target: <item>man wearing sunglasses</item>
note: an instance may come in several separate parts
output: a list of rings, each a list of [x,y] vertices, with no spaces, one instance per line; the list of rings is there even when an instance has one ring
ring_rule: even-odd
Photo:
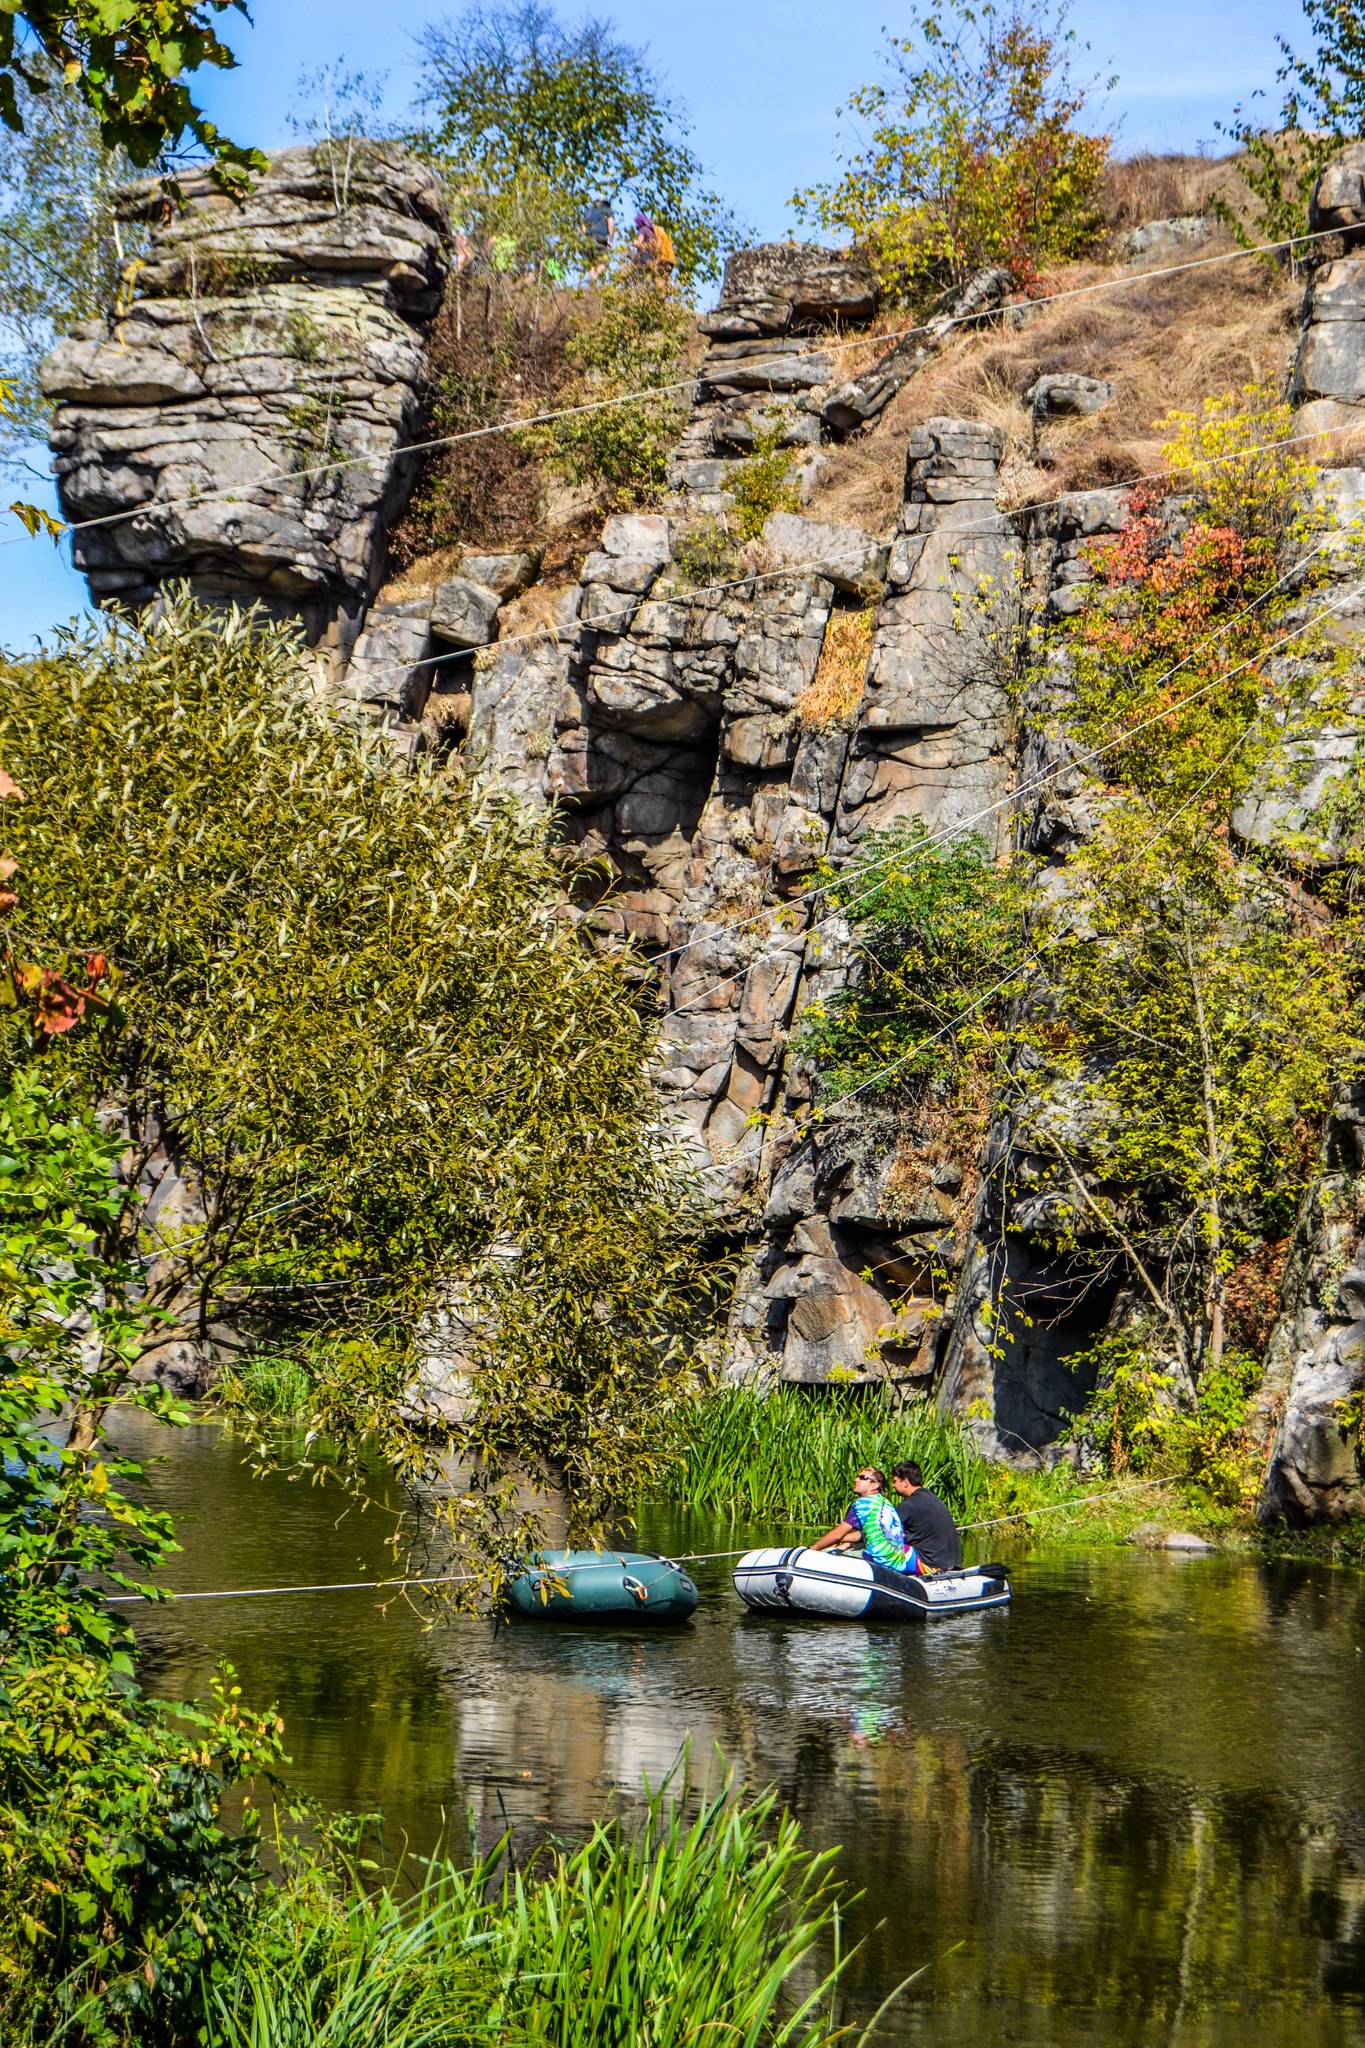
[[[859,1472],[854,1483],[855,1498],[841,1522],[808,1547],[818,1550],[852,1546],[861,1536],[866,1557],[871,1561],[893,1571],[914,1574],[922,1572],[915,1547],[906,1543],[901,1521],[891,1500],[887,1497],[885,1476],[878,1468],[866,1467]]]

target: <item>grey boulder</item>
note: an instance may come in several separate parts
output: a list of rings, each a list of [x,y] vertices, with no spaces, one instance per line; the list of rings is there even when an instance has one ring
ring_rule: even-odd
[[[436,636],[456,648],[473,649],[488,645],[496,636],[496,620],[501,601],[497,590],[465,576],[459,576],[443,582],[438,588],[430,616],[430,630]]]
[[[1023,393],[1022,402],[1030,411],[1035,421],[1053,418],[1074,418],[1092,415],[1103,409],[1112,399],[1114,387],[1107,381],[1072,373],[1049,373],[1041,376]]]
[[[839,320],[861,323],[875,316],[880,294],[871,266],[861,254],[794,242],[766,244],[732,253],[727,259],[717,308],[700,322],[703,331],[717,339],[733,340],[806,331]]]

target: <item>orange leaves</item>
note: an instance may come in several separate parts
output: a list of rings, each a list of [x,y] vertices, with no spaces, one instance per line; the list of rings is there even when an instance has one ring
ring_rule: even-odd
[[[84,986],[76,986],[58,970],[17,958],[6,939],[0,952],[0,1006],[27,1008],[34,1033],[41,1042],[69,1033],[90,1009],[107,1010],[108,998],[98,993],[99,985],[111,971],[105,955],[93,952],[84,963]],[[18,907],[18,893],[7,885],[19,867],[13,855],[0,855],[0,918]],[[5,771],[0,768],[0,800],[24,801],[24,793]]]

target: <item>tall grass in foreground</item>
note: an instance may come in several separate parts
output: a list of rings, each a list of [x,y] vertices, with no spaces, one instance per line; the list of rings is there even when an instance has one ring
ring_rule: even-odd
[[[543,1851],[528,1873],[512,1869],[500,1850],[467,1868],[434,1863],[417,1895],[400,1903],[389,1890],[338,1899],[314,1874],[275,1898],[235,1975],[213,1995],[210,2048],[554,2048],[827,2048],[836,2038],[832,2001],[840,1965],[822,1974],[811,1952],[834,1925],[837,1895],[827,1857],[804,1851],[790,1815],[774,1820],[774,1795],[735,1803],[726,1788],[688,1822],[672,1796],[651,1797],[642,1823],[600,1823],[580,1849]]]
[[[918,1399],[899,1404],[885,1389],[803,1388],[781,1384],[766,1392],[752,1387],[721,1388],[684,1412],[678,1458],[665,1484],[664,1498],[742,1520],[771,1516],[795,1523],[832,1525],[850,1502],[855,1474],[868,1462],[889,1473],[897,1462],[913,1460],[921,1466],[926,1483],[943,1497],[960,1520],[969,1520],[987,1492],[990,1471],[961,1425]]]

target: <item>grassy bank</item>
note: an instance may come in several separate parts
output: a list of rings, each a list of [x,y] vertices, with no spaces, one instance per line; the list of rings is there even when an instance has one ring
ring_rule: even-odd
[[[872,1463],[888,1473],[897,1462],[914,1460],[961,1521],[974,1518],[985,1494],[991,1468],[981,1460],[962,1426],[920,1401],[901,1402],[881,1389],[814,1389],[782,1384],[765,1393],[748,1386],[720,1389],[689,1409],[679,1430],[677,1455],[658,1498],[736,1520],[772,1519],[829,1527],[852,1498],[853,1481],[862,1464]]]
[[[803,1850],[796,1822],[775,1812],[772,1796],[736,1803],[722,1792],[688,1821],[673,1798],[656,1795],[639,1825],[604,1823],[576,1851],[546,1850],[527,1874],[498,1852],[464,1867],[434,1863],[415,1895],[400,1903],[389,1890],[340,1895],[312,1868],[273,1895],[229,1977],[209,1997],[210,2048],[337,2048],[382,2041],[386,2048],[485,2048],[510,2042],[533,2048],[671,2048],[711,2039],[756,2048],[828,2048],[836,2038],[833,1999],[838,1969],[826,1974],[812,1959],[832,1935],[837,1893],[827,1858]]]
[[[1230,1503],[1225,1483],[1215,1484],[1195,1462],[1172,1454],[1143,1471],[1078,1475],[1068,1463],[1049,1471],[1016,1469],[982,1460],[964,1426],[921,1401],[900,1402],[882,1390],[782,1387],[763,1393],[751,1387],[722,1388],[688,1410],[679,1427],[678,1455],[658,1499],[737,1522],[766,1522],[793,1535],[831,1525],[850,1500],[855,1472],[869,1462],[889,1473],[895,1463],[913,1458],[965,1528],[968,1557],[1044,1544],[1081,1547],[1152,1542],[1181,1530],[1225,1547],[1272,1555],[1315,1557],[1354,1563],[1365,1561],[1365,1528],[1324,1531],[1261,1530],[1254,1521],[1254,1492],[1245,1489]]]

